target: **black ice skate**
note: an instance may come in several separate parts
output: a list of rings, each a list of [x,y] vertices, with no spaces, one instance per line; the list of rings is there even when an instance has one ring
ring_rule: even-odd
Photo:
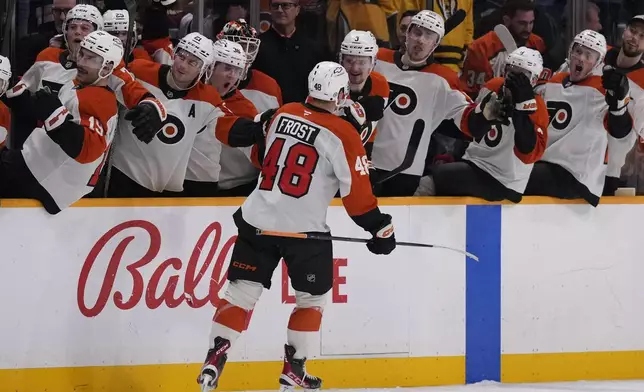
[[[214,347],[208,351],[207,356],[197,381],[201,386],[202,392],[208,392],[217,388],[219,379],[223,371],[224,366],[227,360],[227,351],[231,346],[230,341],[216,336]]]
[[[294,347],[289,345],[285,345],[285,353],[283,370],[279,380],[280,384],[280,392],[292,392],[295,387],[300,387],[307,391],[316,391],[321,387],[322,381],[320,378],[307,374],[305,364],[307,358],[299,359],[292,358],[296,351]]]

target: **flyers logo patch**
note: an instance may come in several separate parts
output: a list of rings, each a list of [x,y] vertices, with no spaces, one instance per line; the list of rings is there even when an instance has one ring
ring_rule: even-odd
[[[571,121],[572,117],[572,109],[571,105],[566,102],[562,101],[547,101],[547,107],[550,119],[550,125],[557,130],[563,130],[567,128]]]
[[[160,131],[156,135],[159,140],[165,144],[171,145],[179,143],[184,137],[186,132],[186,127],[179,118],[173,115],[168,114],[166,120],[162,124]]]
[[[503,132],[502,127],[501,125],[494,125],[486,135],[485,134],[484,140],[486,145],[492,148],[493,148],[499,145],[502,139]]]
[[[390,108],[396,115],[405,116],[411,114],[417,106],[418,101],[417,96],[414,90],[406,86],[400,85],[395,83],[389,82],[390,90],[390,97],[391,101]]]

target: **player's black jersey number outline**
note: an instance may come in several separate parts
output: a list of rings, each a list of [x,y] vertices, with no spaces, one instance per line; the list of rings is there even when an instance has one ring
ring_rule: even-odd
[[[570,104],[566,102],[562,101],[547,101],[547,108],[550,122],[548,123],[557,130],[563,130],[567,128],[570,123],[572,119],[572,108]]]
[[[308,194],[316,167],[319,160],[319,155],[316,149],[311,145],[299,142],[291,146],[286,153],[282,169],[278,164],[286,140],[278,137],[274,139],[264,159],[261,172],[261,180],[258,189],[272,191],[277,178],[278,187],[283,194],[296,198],[300,198]]]
[[[186,133],[186,128],[182,121],[177,117],[171,114],[168,114],[166,120],[162,124],[160,129],[156,135],[159,140],[165,144],[171,145],[179,143],[184,137]]]
[[[391,110],[397,115],[404,116],[411,114],[416,108],[418,103],[418,99],[415,91],[411,88],[391,82],[389,82],[390,92],[389,98],[391,103],[390,106]]]

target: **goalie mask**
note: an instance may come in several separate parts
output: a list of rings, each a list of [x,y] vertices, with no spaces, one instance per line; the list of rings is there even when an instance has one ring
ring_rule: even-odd
[[[217,35],[217,39],[223,39],[237,43],[240,45],[246,54],[248,67],[254,62],[257,56],[259,47],[261,43],[256,30],[243,19],[238,19],[240,20],[227,22],[221,32]]]

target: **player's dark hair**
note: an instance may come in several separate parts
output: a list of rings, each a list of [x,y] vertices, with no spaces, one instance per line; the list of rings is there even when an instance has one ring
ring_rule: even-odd
[[[412,17],[414,16],[420,12],[419,10],[411,9],[409,10],[405,10],[407,11],[403,12],[400,19],[404,18],[410,16],[408,17]]]
[[[535,3],[531,0],[507,0],[502,8],[502,12],[503,16],[507,16],[511,18],[514,17],[517,11],[535,11]]]

